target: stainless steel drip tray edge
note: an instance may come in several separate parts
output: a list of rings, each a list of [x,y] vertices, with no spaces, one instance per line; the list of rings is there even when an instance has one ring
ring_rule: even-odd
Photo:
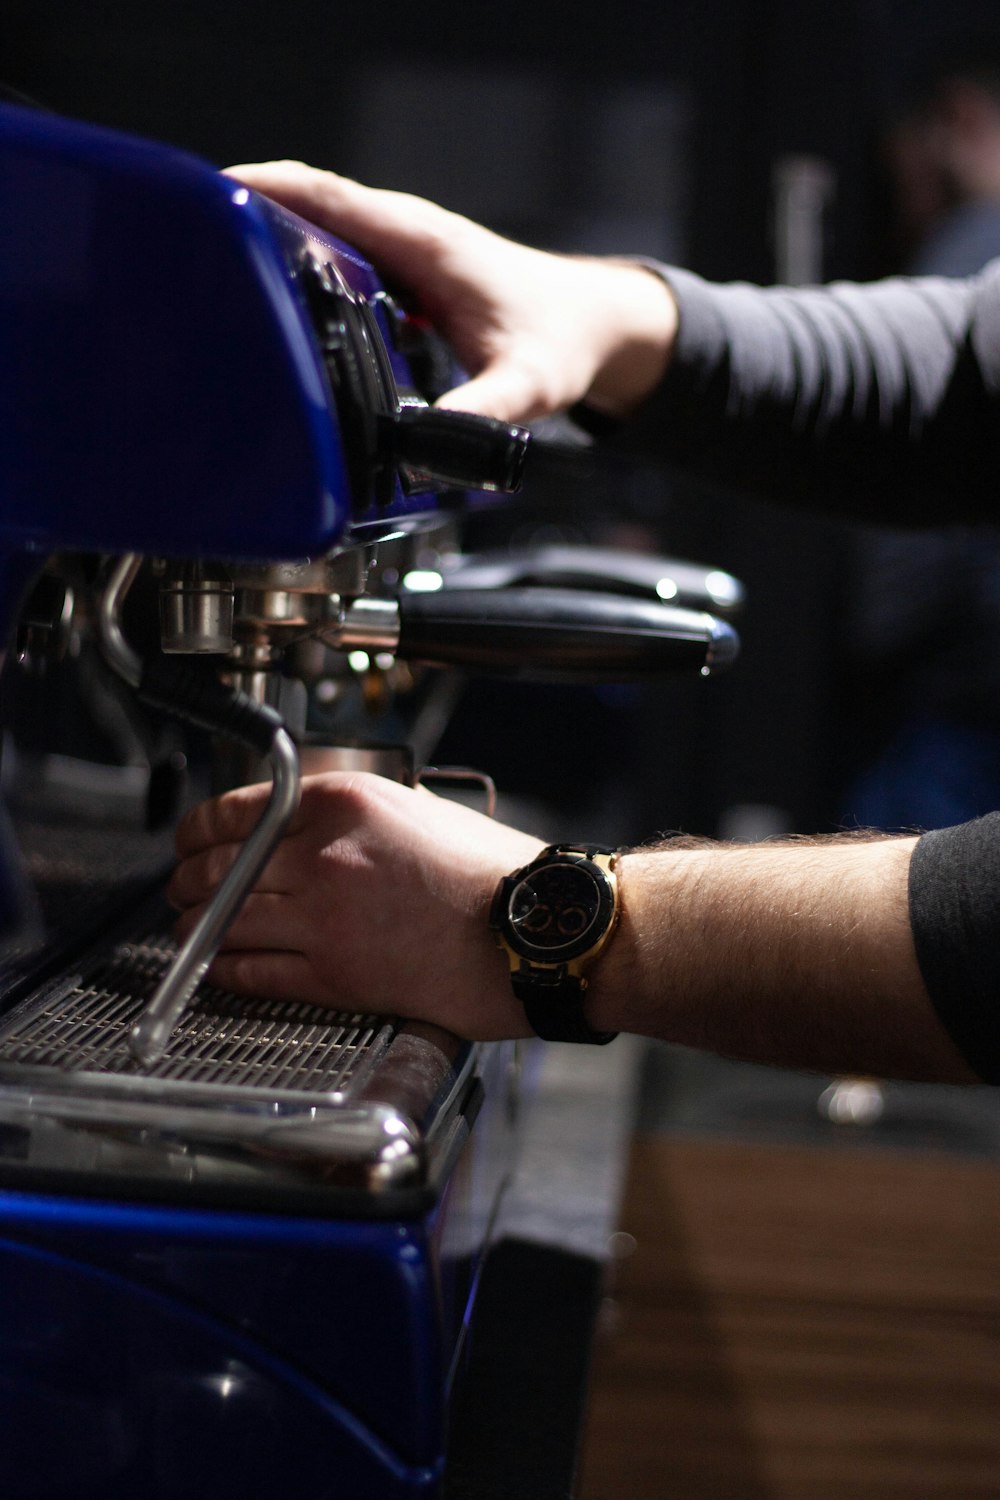
[[[238,1124],[230,1111],[133,1109],[127,1101],[92,1112],[84,1102],[0,1085],[0,1189],[107,1199],[342,1217],[410,1217],[430,1207],[467,1138],[480,1093],[478,1078],[472,1077],[463,1105],[422,1140],[409,1121],[385,1106],[374,1105],[277,1119],[269,1129],[253,1118]]]
[[[437,1203],[447,1169],[441,1168],[424,1183],[374,1189],[366,1182],[327,1182],[277,1175],[265,1185],[230,1175],[211,1182],[200,1178],[183,1181],[117,1169],[112,1173],[36,1166],[0,1157],[0,1195],[12,1193],[43,1197],[145,1207],[169,1206],[173,1212],[238,1212],[253,1215],[278,1215],[312,1219],[366,1221],[411,1221],[425,1215]],[[7,1128],[0,1122],[0,1137]]]
[[[143,1104],[151,1110],[188,1107],[205,1111],[214,1109],[221,1114],[245,1114],[255,1119],[272,1115],[281,1118],[308,1110],[344,1109],[350,1102],[350,1094],[340,1090],[318,1091],[283,1090],[241,1085],[238,1091],[196,1081],[167,1081],[140,1072],[114,1075],[85,1069],[61,1069],[38,1065],[6,1062],[0,1059],[0,1095],[29,1092],[67,1100],[104,1100],[114,1103],[129,1101],[137,1108]]]
[[[410,1216],[426,1209],[464,1144],[481,1097],[475,1048],[439,1048],[430,1037],[411,1037],[404,1031],[385,1049],[383,1065],[368,1072],[360,1100],[334,1094],[279,1096],[265,1090],[220,1090],[212,1085],[180,1084],[142,1077],[65,1072],[0,1064],[0,1188],[312,1214],[367,1217]],[[395,1076],[415,1048],[429,1060],[424,1079],[435,1077],[434,1097],[414,1087],[410,1068]]]
[[[296,1002],[239,996],[203,982],[179,1021],[165,1055],[147,1071],[140,1069],[128,1049],[131,1030],[177,950],[161,923],[145,921],[98,943],[60,976],[51,977],[0,1018],[0,1186],[32,1186],[86,1195],[270,1207],[308,1207],[309,1211],[381,1213],[431,1196],[468,1131],[476,1104],[478,1050],[437,1028]]]

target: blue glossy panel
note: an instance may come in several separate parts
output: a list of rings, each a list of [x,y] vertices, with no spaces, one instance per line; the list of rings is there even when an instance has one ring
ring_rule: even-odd
[[[250,1340],[338,1403],[405,1464],[432,1466],[443,1447],[447,1364],[457,1329],[442,1326],[437,1260],[421,1223],[306,1220],[289,1217],[111,1204],[7,1192],[0,1194],[0,1240],[41,1249],[60,1257],[50,1265],[58,1287],[62,1261],[72,1262],[81,1276],[89,1269],[103,1273],[97,1302],[78,1301],[74,1315],[78,1343],[100,1342],[108,1328],[133,1317],[128,1308],[142,1289],[174,1305],[181,1320],[197,1309],[212,1316],[218,1340],[233,1336],[231,1352]],[[156,1400],[141,1360],[132,1368],[130,1401],[138,1407]],[[13,1369],[21,1355],[9,1345],[0,1362]],[[161,1358],[151,1340],[150,1359]]]
[[[218,1500],[218,1496],[309,1496],[311,1500],[424,1500],[435,1492],[441,1466],[407,1465],[348,1410],[269,1347],[191,1307],[58,1255],[0,1241],[0,1490],[6,1500]]]
[[[371,268],[341,243],[272,206],[197,159],[162,146],[10,106],[0,106],[0,541],[5,550],[135,551],[172,556],[273,560],[325,553],[342,538],[352,510],[338,418],[306,307],[290,269],[306,248],[334,264],[352,289],[368,297],[379,288]],[[434,497],[405,500],[397,485],[387,515],[435,507]],[[406,383],[406,366],[387,340],[396,379]]]
[[[338,431],[318,353],[264,215],[245,192],[201,162],[160,147],[8,107],[0,110],[0,360],[6,376],[0,387],[0,526],[8,545],[261,558],[294,556],[330,546],[344,529],[348,498]]]

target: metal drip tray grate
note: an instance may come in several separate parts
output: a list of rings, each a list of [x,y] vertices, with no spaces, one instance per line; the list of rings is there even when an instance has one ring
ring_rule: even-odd
[[[169,1082],[311,1094],[349,1091],[385,1048],[394,1028],[379,1017],[330,1011],[304,1003],[249,999],[203,984],[178,1025],[165,1056],[146,1070],[131,1057],[127,1044],[128,1033],[154,991],[176,950],[169,938],[154,934],[116,946],[107,957],[31,996],[0,1023],[0,1064],[70,1073],[140,1076]]]

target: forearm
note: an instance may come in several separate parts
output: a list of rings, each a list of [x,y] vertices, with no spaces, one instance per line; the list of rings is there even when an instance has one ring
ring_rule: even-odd
[[[936,1017],[918,968],[908,914],[907,879],[914,839],[850,840],[841,843],[798,841],[777,845],[664,848],[626,854],[619,862],[623,909],[620,931],[592,975],[588,1017],[594,1028],[630,1031],[746,1059],[815,1069],[956,1082],[977,1081]]]

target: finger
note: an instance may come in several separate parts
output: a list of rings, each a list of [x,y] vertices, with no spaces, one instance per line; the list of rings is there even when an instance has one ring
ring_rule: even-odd
[[[353,180],[294,161],[242,164],[228,168],[226,173],[314,222],[332,230],[377,262],[387,274],[411,286],[414,280],[414,259],[419,264],[433,247],[443,244],[450,226],[460,221],[448,211],[411,195],[367,187]]]
[[[175,844],[178,855],[182,858],[217,845],[244,842],[258,822],[269,794],[267,785],[255,785],[237,789],[222,796],[199,804],[183,817],[176,831]]]
[[[181,821],[175,835],[175,846],[180,860],[217,845],[244,842],[258,824],[271,790],[266,783],[234,789],[220,797],[202,803],[189,811]],[[329,825],[336,813],[342,814],[341,821],[350,821],[353,789],[366,779],[362,774],[330,772],[302,778],[301,798],[285,832],[286,841],[302,833],[321,814]]]
[[[282,894],[256,891],[249,895],[221,939],[220,951],[260,949],[304,951],[310,934],[309,925],[299,912],[295,902]],[[179,943],[185,941],[206,910],[209,903],[202,902],[183,911],[175,921],[174,932]]]
[[[167,901],[178,911],[207,902],[232,867],[242,846],[237,844],[215,846],[182,859],[174,869],[166,890]]]
[[[178,858],[182,859],[213,846],[245,842],[258,825],[271,794],[271,786],[264,783],[234,789],[220,797],[200,803],[183,817],[175,833],[175,846]],[[285,831],[286,838],[301,831],[307,821],[299,803]]]
[[[175,868],[166,891],[167,900],[178,911],[206,902],[210,899],[228,874],[244,846],[239,843],[215,846],[182,859]],[[283,846],[279,846],[258,877],[254,886],[254,891],[285,894],[289,891],[288,876],[282,858]]]
[[[318,980],[308,960],[299,952],[249,949],[233,953],[222,953],[214,960],[207,973],[207,981],[221,989],[249,996],[282,1000],[307,1002],[332,1007],[336,1002],[327,987]]]

